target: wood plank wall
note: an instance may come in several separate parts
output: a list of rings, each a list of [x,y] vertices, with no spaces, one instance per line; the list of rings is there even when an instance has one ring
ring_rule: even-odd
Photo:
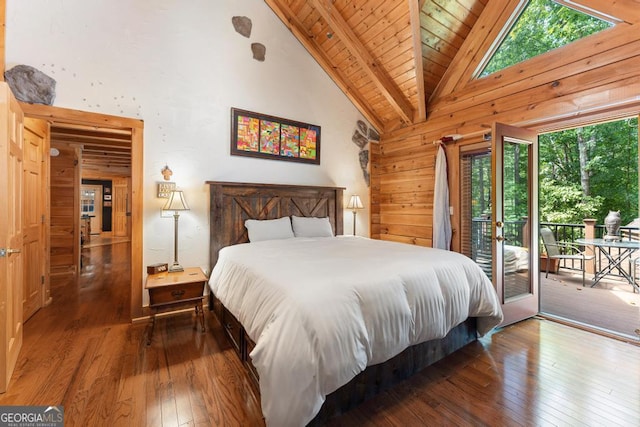
[[[80,239],[79,232],[79,219],[76,214],[79,210],[79,184],[80,180],[78,163],[79,159],[79,149],[63,144],[52,143],[52,147],[57,148],[60,152],[59,156],[51,157],[51,205],[50,209],[51,233],[51,251],[50,268],[52,283],[72,278],[77,272],[77,267],[79,263]]]
[[[437,98],[430,100],[427,122],[382,135],[380,144],[371,146],[371,237],[431,246],[433,193],[436,147],[431,142],[449,134],[462,134],[464,139],[447,145],[450,197],[453,208],[452,225],[454,232],[452,246],[455,251],[460,249],[459,225],[460,221],[459,146],[481,141],[484,133],[489,131],[494,121],[532,129],[541,132],[590,123],[600,120],[639,114],[640,108],[640,30],[637,24],[620,23],[615,27],[482,79],[470,81],[468,71],[481,61],[480,55],[468,55],[470,49],[482,49],[483,37],[468,38],[465,43],[474,44],[462,48],[448,75],[460,81],[443,82]],[[491,16],[495,22],[504,21],[503,17]],[[491,34],[491,28],[487,26],[486,33]],[[490,25],[481,22],[476,25]]]

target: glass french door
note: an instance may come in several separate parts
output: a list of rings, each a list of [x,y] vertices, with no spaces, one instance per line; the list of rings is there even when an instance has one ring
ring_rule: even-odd
[[[492,129],[492,141],[491,145],[493,178],[491,193],[492,208],[491,213],[491,225],[486,232],[491,232],[492,266],[492,280],[501,300],[504,316],[503,326],[536,315],[539,310],[538,282],[539,278],[538,244],[537,175],[537,152],[534,148],[538,137],[534,132],[506,125],[495,123]]]

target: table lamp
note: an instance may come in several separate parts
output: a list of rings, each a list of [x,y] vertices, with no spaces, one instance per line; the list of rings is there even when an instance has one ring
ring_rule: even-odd
[[[356,220],[357,210],[359,209],[363,209],[364,207],[362,202],[359,196],[357,195],[352,195],[348,203],[347,207],[348,209],[352,209],[353,215],[353,234],[355,237],[356,233]]]
[[[163,211],[174,211],[174,263],[168,268],[169,272],[173,272],[184,271],[184,268],[178,263],[178,226],[179,212],[181,211],[190,210],[187,204],[182,190],[175,190],[170,193],[169,199],[163,208]]]

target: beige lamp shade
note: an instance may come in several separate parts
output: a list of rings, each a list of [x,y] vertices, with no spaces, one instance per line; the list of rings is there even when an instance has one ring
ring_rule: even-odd
[[[169,199],[165,205],[164,204],[163,210],[172,211],[182,211],[190,209],[186,201],[182,190],[175,190],[170,193]]]
[[[352,195],[348,203],[347,208],[355,210],[356,209],[363,209],[364,207],[359,195]]]

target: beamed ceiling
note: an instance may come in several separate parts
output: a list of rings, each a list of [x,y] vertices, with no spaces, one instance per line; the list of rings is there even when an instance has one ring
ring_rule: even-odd
[[[488,51],[478,52],[472,39],[478,35],[485,37],[491,30],[497,35],[495,18],[491,23],[491,17],[504,16],[504,10],[518,11],[525,6],[526,0],[264,0],[350,99],[368,121],[382,133],[426,121],[429,111],[429,105],[440,97],[448,95],[471,78],[468,72],[460,72],[472,58],[478,62],[478,54],[486,58]],[[630,23],[640,22],[640,0],[564,0],[559,2],[587,12],[599,12],[598,16],[610,17]]]
[[[132,137],[130,129],[118,129],[63,123],[52,123],[50,130],[52,147],[67,145],[81,148],[81,164],[83,176],[88,175],[105,177],[114,176],[131,176],[131,155]]]

